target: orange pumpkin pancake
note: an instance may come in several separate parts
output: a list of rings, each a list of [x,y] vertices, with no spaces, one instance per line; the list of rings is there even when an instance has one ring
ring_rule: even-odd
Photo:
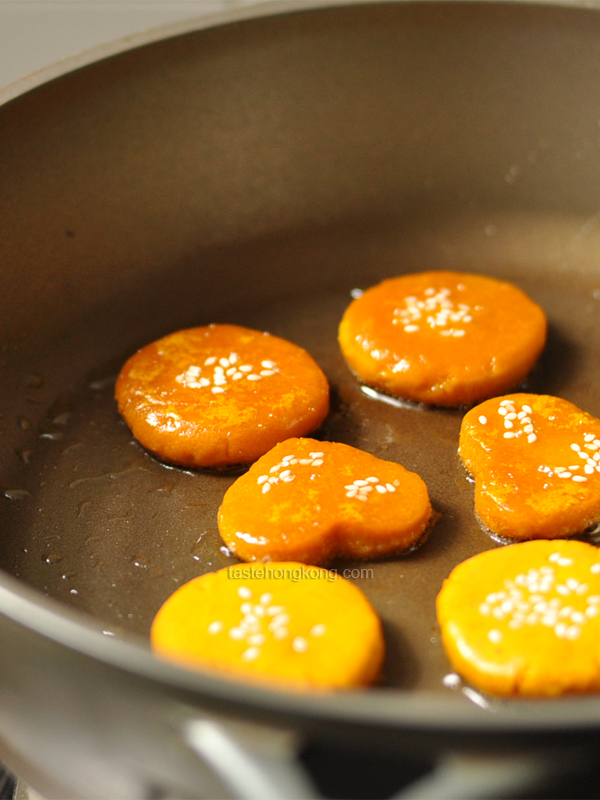
[[[242,560],[300,561],[311,564],[322,564],[336,556],[358,559],[375,558],[407,550],[422,538],[431,520],[432,511],[426,486],[420,477],[397,464],[382,460],[347,445],[306,439],[290,439],[278,445],[254,464],[247,473],[236,480],[226,493],[219,512],[219,530],[227,546]]]
[[[329,391],[327,380],[315,361],[301,348],[285,340],[269,334],[231,325],[211,325],[176,332],[144,347],[128,360],[121,371],[116,386],[116,396],[120,412],[136,437],[145,447],[166,461],[184,466],[218,468],[254,461],[278,442],[292,436],[304,435],[317,428],[328,413]]]
[[[470,410],[465,416],[461,427],[459,453],[465,466],[475,478],[475,510],[483,524],[498,535],[512,539],[562,538],[579,533],[600,519],[600,420],[582,411],[568,401],[550,396],[527,394],[515,394],[489,400]]]
[[[380,620],[361,591],[351,583],[332,572],[295,563],[283,563],[275,565],[247,565],[231,567],[194,579],[177,590],[163,605],[156,616],[151,629],[151,643],[155,653],[194,668],[219,670],[232,676],[279,684],[290,688],[327,689],[345,689],[367,685],[377,677],[384,654],[384,644]]]
[[[596,691],[600,689],[600,551],[591,545],[576,541],[555,540],[520,543],[485,552],[458,565],[445,582],[437,600],[437,613],[448,658],[457,672],[482,690],[501,695],[553,696],[569,692]]]
[[[350,304],[343,317],[339,330],[339,342],[347,363],[362,382],[385,393],[421,403],[448,406],[470,404],[505,391],[519,384],[526,376],[543,350],[546,336],[546,320],[543,310],[514,285],[484,276],[442,271],[406,275],[388,280],[366,291]]]

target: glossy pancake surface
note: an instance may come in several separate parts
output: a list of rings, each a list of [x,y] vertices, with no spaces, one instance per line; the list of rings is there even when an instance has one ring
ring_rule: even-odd
[[[301,348],[279,337],[234,325],[211,325],[176,332],[144,347],[128,360],[121,371],[116,386],[119,409],[138,441],[165,461],[191,467],[222,467],[254,461],[278,442],[291,436],[309,433],[319,426],[327,414],[329,406],[329,390],[326,378],[314,360]]]
[[[286,561],[276,565],[243,565],[231,567],[196,578],[183,586],[167,599],[156,616],[151,629],[152,646],[155,653],[191,667],[223,671],[232,676],[283,685],[290,688],[341,689],[363,686],[372,682],[378,674],[384,654],[383,637],[379,618],[361,591],[351,583],[333,572]]]
[[[446,652],[453,667],[465,678],[481,689],[500,695],[552,696],[570,692],[598,691],[600,686],[600,554],[596,547],[582,542],[559,540],[521,543],[482,553],[458,565],[445,582],[437,600],[437,612]]]
[[[490,400],[472,409],[465,415],[461,428],[459,453],[467,470],[475,476],[475,510],[482,523],[493,532],[510,539],[563,538],[582,532],[600,519],[600,420],[585,412],[563,399],[546,395],[516,394]]]
[[[406,275],[386,280],[366,291],[351,303],[344,315],[339,330],[339,342],[347,363],[362,382],[386,393],[416,402],[444,406],[457,406],[472,403],[505,391],[515,386],[525,378],[543,350],[546,337],[546,320],[543,310],[513,284],[486,276],[444,271],[433,271]]]
[[[228,548],[245,562],[265,559],[277,561],[293,560],[311,564],[324,564],[336,556],[357,559],[375,558],[408,550],[422,538],[431,520],[432,510],[425,484],[419,476],[401,466],[341,443],[321,442],[311,439],[290,439],[278,445],[260,459],[227,490],[219,512],[219,530]]]

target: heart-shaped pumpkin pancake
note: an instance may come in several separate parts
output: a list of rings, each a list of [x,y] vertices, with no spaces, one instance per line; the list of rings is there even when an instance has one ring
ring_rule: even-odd
[[[511,389],[524,379],[541,353],[546,340],[546,319],[542,309],[514,285],[485,276],[445,271],[433,271],[406,275],[387,280],[369,289],[351,303],[344,315],[339,328],[339,342],[348,365],[364,383],[385,393],[417,402],[442,406],[470,404]]]
[[[466,468],[475,477],[475,510],[482,523],[494,533],[510,539],[563,538],[579,533],[600,520],[600,420],[583,411],[564,399],[544,395],[515,394],[486,401],[465,414],[461,427],[459,453]]]
[[[367,685],[377,677],[384,656],[384,642],[379,618],[360,589],[334,572],[295,563],[232,566],[194,579],[177,590],[163,605],[156,616],[151,629],[152,649],[159,655],[191,667],[218,670],[231,676],[272,683],[290,688],[325,689],[345,689]]]
[[[577,541],[556,540],[519,543],[481,553],[458,565],[445,582],[437,600],[437,611],[444,647],[453,666],[462,676],[483,690],[502,695],[552,696],[570,692],[600,691],[600,551],[592,545]]]
[[[116,386],[116,396],[120,412],[136,437],[144,446],[166,461],[184,466],[217,468],[252,462],[286,437],[310,433],[320,425],[329,410],[329,387],[324,374],[308,353],[296,345],[270,334],[231,325],[211,325],[176,332],[144,347],[129,359],[121,371]]]
[[[421,478],[398,464],[386,461],[347,445],[306,439],[289,439],[275,447],[252,466],[248,472],[236,480],[226,493],[219,512],[219,531],[228,548],[244,561],[268,560],[279,561],[291,560],[312,564],[322,564],[337,556],[358,559],[375,558],[407,550],[422,538],[431,520],[432,511],[426,486]]]

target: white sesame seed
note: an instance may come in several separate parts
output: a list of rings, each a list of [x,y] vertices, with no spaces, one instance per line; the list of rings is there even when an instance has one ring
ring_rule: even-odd
[[[262,488],[262,493],[266,493],[270,491],[271,487],[271,485],[269,482],[265,482]]]
[[[387,489],[383,485],[379,484],[374,488],[380,493],[383,494],[387,493]]]
[[[587,599],[587,603],[591,605],[596,605],[600,604],[600,595],[589,595]]]
[[[579,475],[577,475],[573,477],[573,481],[578,482],[586,482],[588,479],[586,477]]]
[[[596,574],[600,573],[600,563],[595,563],[590,567],[590,571],[594,574]]]
[[[273,638],[278,641],[285,639],[289,634],[289,630],[284,627],[277,627],[273,632]]]
[[[573,564],[573,560],[565,557],[561,557],[558,562],[557,562],[559,566],[564,566],[562,567],[570,566]]]
[[[260,373],[261,376],[270,376],[275,374],[275,371],[273,370],[262,370]]]
[[[209,624],[208,629],[209,634],[213,635],[217,634],[221,632],[223,628],[223,622],[219,621],[215,621]]]
[[[259,633],[251,635],[247,639],[247,643],[255,646],[259,646],[265,643],[266,639],[264,634]]]
[[[365,502],[367,501],[368,497],[369,496],[358,494],[357,497],[357,499],[362,501]]]
[[[461,685],[462,681],[459,675],[455,673],[446,674],[442,680],[443,685],[448,688],[453,689],[457,688]]]
[[[265,593],[261,595],[260,599],[260,603],[265,606],[268,606],[272,599],[272,595],[269,593]],[[267,611],[268,613],[268,608]]]
[[[238,360],[238,355],[235,353],[231,353],[229,357],[229,360],[232,365],[236,363]]]
[[[310,630],[310,635],[317,637],[323,636],[326,632],[326,626],[323,624],[317,624]]]
[[[479,416],[478,421],[483,425],[487,424],[487,419],[484,415],[480,415],[482,416]]]
[[[550,627],[554,627],[557,621],[557,616],[554,614],[546,614],[541,617],[540,621],[543,626]]]
[[[312,452],[308,454],[313,458],[323,458],[325,454],[322,452]]]
[[[498,413],[503,416],[507,415],[508,411],[507,410],[502,403],[501,406],[498,410]]]
[[[261,376],[259,375],[254,374],[250,374],[246,376],[248,381],[256,381],[261,380]]]
[[[298,653],[302,653],[306,652],[309,648],[308,642],[302,637],[298,636],[293,639],[292,645],[292,649]]]
[[[290,622],[290,618],[288,614],[284,613],[280,613],[275,616],[269,626],[277,627],[281,625],[286,625]]]
[[[575,625],[571,625],[565,632],[565,638],[570,640],[574,640],[580,637],[581,631],[579,627]]]
[[[564,470],[566,471],[561,471],[558,475],[559,478],[562,478],[567,479],[572,477],[572,473],[569,473],[571,472]]]
[[[569,589],[565,586],[561,585],[557,585],[556,588],[557,593],[563,595],[561,596],[566,596],[570,594],[570,593]]]
[[[228,358],[221,358],[219,361],[220,366],[226,368],[224,367],[229,367],[231,366]]]
[[[252,604],[248,602],[244,602],[240,607],[241,612],[245,615],[251,614],[252,610]]]
[[[579,465],[569,465],[568,468],[569,470],[574,471],[579,469]]]
[[[217,361],[217,358],[215,357],[210,357],[206,359],[204,363],[207,366],[209,366],[213,364]]]
[[[271,606],[265,610],[268,616],[275,616],[284,612],[285,608],[282,606]]]
[[[258,647],[250,647],[242,653],[241,658],[245,661],[251,661],[256,659],[260,655],[260,651]]]
[[[514,411],[507,414],[506,417],[507,420],[513,420],[517,418],[517,415]]]
[[[229,635],[231,639],[237,640],[241,640],[245,637],[245,632],[239,627],[234,627],[229,630]]]
[[[585,615],[578,611],[574,611],[571,615],[570,618],[572,623],[579,624],[583,624],[586,620]]]
[[[264,360],[261,362],[261,366],[266,369],[272,369],[275,367],[275,363],[269,360]]]
[[[505,428],[509,429],[513,428],[513,422],[508,420],[509,419],[505,419],[504,426]]]
[[[531,443],[535,442],[537,440],[537,436],[533,433],[530,433],[528,436],[528,442]]]
[[[243,378],[243,373],[238,371],[239,372],[235,372],[232,379],[235,380],[241,380],[239,379]]]
[[[320,466],[324,463],[323,459],[314,459],[313,462],[313,466]]]
[[[278,483],[279,482],[279,478],[276,476],[270,476],[268,479],[268,483],[273,485]]]
[[[594,472],[594,467],[590,466],[591,465],[586,464],[584,468],[584,472],[587,474],[593,474]]]
[[[550,555],[548,560],[552,562],[557,562],[560,558],[560,554],[557,552],[555,552]]]
[[[267,475],[263,475],[258,478],[257,483],[259,485],[261,485],[267,481],[268,481],[268,477]]]
[[[585,609],[584,613],[586,617],[591,619],[597,617],[599,612],[600,613],[597,607],[595,606],[589,606]]]
[[[517,435],[513,432],[508,431],[503,434],[503,437],[509,439],[509,438],[513,438]],[[512,426],[512,423],[508,423],[511,424]]]
[[[525,405],[525,403],[522,407],[523,411],[528,412],[526,413],[530,414],[532,413],[532,409],[529,405]]]
[[[502,635],[500,631],[496,629],[493,629],[488,632],[488,639],[493,643],[497,643],[501,641],[502,637]]]
[[[415,332],[419,330],[419,326],[415,325],[405,325],[404,327],[404,331],[410,333]]]
[[[454,338],[455,337],[461,337],[465,336],[465,331],[463,330],[454,330],[452,334]]]
[[[252,371],[252,366],[250,365],[243,365],[239,367],[239,371],[243,372],[243,373]]]
[[[504,400],[500,402],[500,406],[502,406],[513,405],[513,401],[511,400]]]
[[[215,394],[222,393],[225,391],[224,389],[219,386],[213,386],[211,391]]]
[[[252,592],[248,587],[243,586],[238,588],[237,593],[240,598],[245,599],[249,599],[251,598],[253,593]]]

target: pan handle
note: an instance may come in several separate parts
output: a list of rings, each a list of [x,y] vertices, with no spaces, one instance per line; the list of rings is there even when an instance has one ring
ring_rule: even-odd
[[[190,720],[184,724],[184,736],[188,745],[212,770],[236,800],[316,800],[321,797],[297,759],[299,738],[292,732],[247,722],[217,720],[208,718]]]

